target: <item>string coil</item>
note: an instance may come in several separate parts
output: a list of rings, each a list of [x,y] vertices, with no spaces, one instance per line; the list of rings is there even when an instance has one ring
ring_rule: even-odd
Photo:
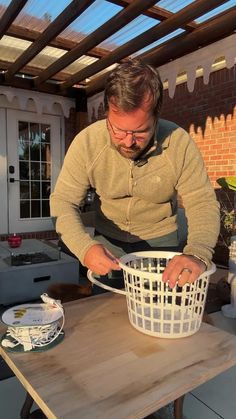
[[[41,298],[45,304],[60,310],[61,316],[60,321],[55,321],[49,324],[40,325],[20,326],[9,326],[6,332],[5,337],[1,343],[3,347],[10,348],[14,348],[19,345],[23,346],[24,351],[29,351],[35,348],[42,348],[49,345],[57,339],[62,333],[65,321],[64,310],[61,304],[61,301],[50,298],[47,294],[42,294]]]

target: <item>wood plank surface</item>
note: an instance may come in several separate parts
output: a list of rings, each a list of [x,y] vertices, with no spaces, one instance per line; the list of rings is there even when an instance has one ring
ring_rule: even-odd
[[[178,339],[160,339],[148,336],[135,330],[129,323],[125,297],[109,293],[72,302],[64,305],[66,321],[64,328],[66,338],[59,345],[47,351],[39,353],[25,353],[15,354],[7,352],[1,348],[0,353],[39,406],[50,419],[109,419],[142,418],[236,364],[236,337],[209,325],[203,323],[199,332],[190,337]],[[4,331],[2,326],[0,332]]]

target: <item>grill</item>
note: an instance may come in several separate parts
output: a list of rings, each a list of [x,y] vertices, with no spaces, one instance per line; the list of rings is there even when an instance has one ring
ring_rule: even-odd
[[[4,259],[5,262],[10,266],[18,266],[35,264],[48,262],[55,261],[58,259],[55,257],[51,257],[44,252],[35,252],[33,253],[20,254],[16,255],[12,254],[11,256]]]
[[[48,287],[54,283],[69,283],[78,284],[79,280],[79,262],[74,258],[60,251],[56,244],[54,247],[42,241],[34,239],[27,239],[22,241],[21,247],[10,249],[8,242],[0,242],[0,304],[5,305],[35,300],[39,299],[41,294],[47,291]]]

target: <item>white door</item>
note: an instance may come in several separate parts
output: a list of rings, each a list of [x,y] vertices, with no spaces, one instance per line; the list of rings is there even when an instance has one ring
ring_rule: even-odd
[[[29,112],[14,110],[7,110],[7,128],[8,182],[9,222],[9,233],[21,232],[40,231],[53,229],[53,223],[50,216],[49,203],[49,196],[55,184],[61,165],[61,121],[60,117],[47,115],[39,115]]]
[[[6,177],[7,171],[7,153],[6,124],[6,109],[0,107],[0,128],[1,126],[0,133],[0,234],[4,234],[8,233],[8,193]]]

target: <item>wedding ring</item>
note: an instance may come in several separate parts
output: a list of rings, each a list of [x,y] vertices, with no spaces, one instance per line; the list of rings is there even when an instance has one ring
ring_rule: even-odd
[[[192,274],[192,270],[188,268],[185,268],[181,271],[183,272],[187,272],[191,274]]]

